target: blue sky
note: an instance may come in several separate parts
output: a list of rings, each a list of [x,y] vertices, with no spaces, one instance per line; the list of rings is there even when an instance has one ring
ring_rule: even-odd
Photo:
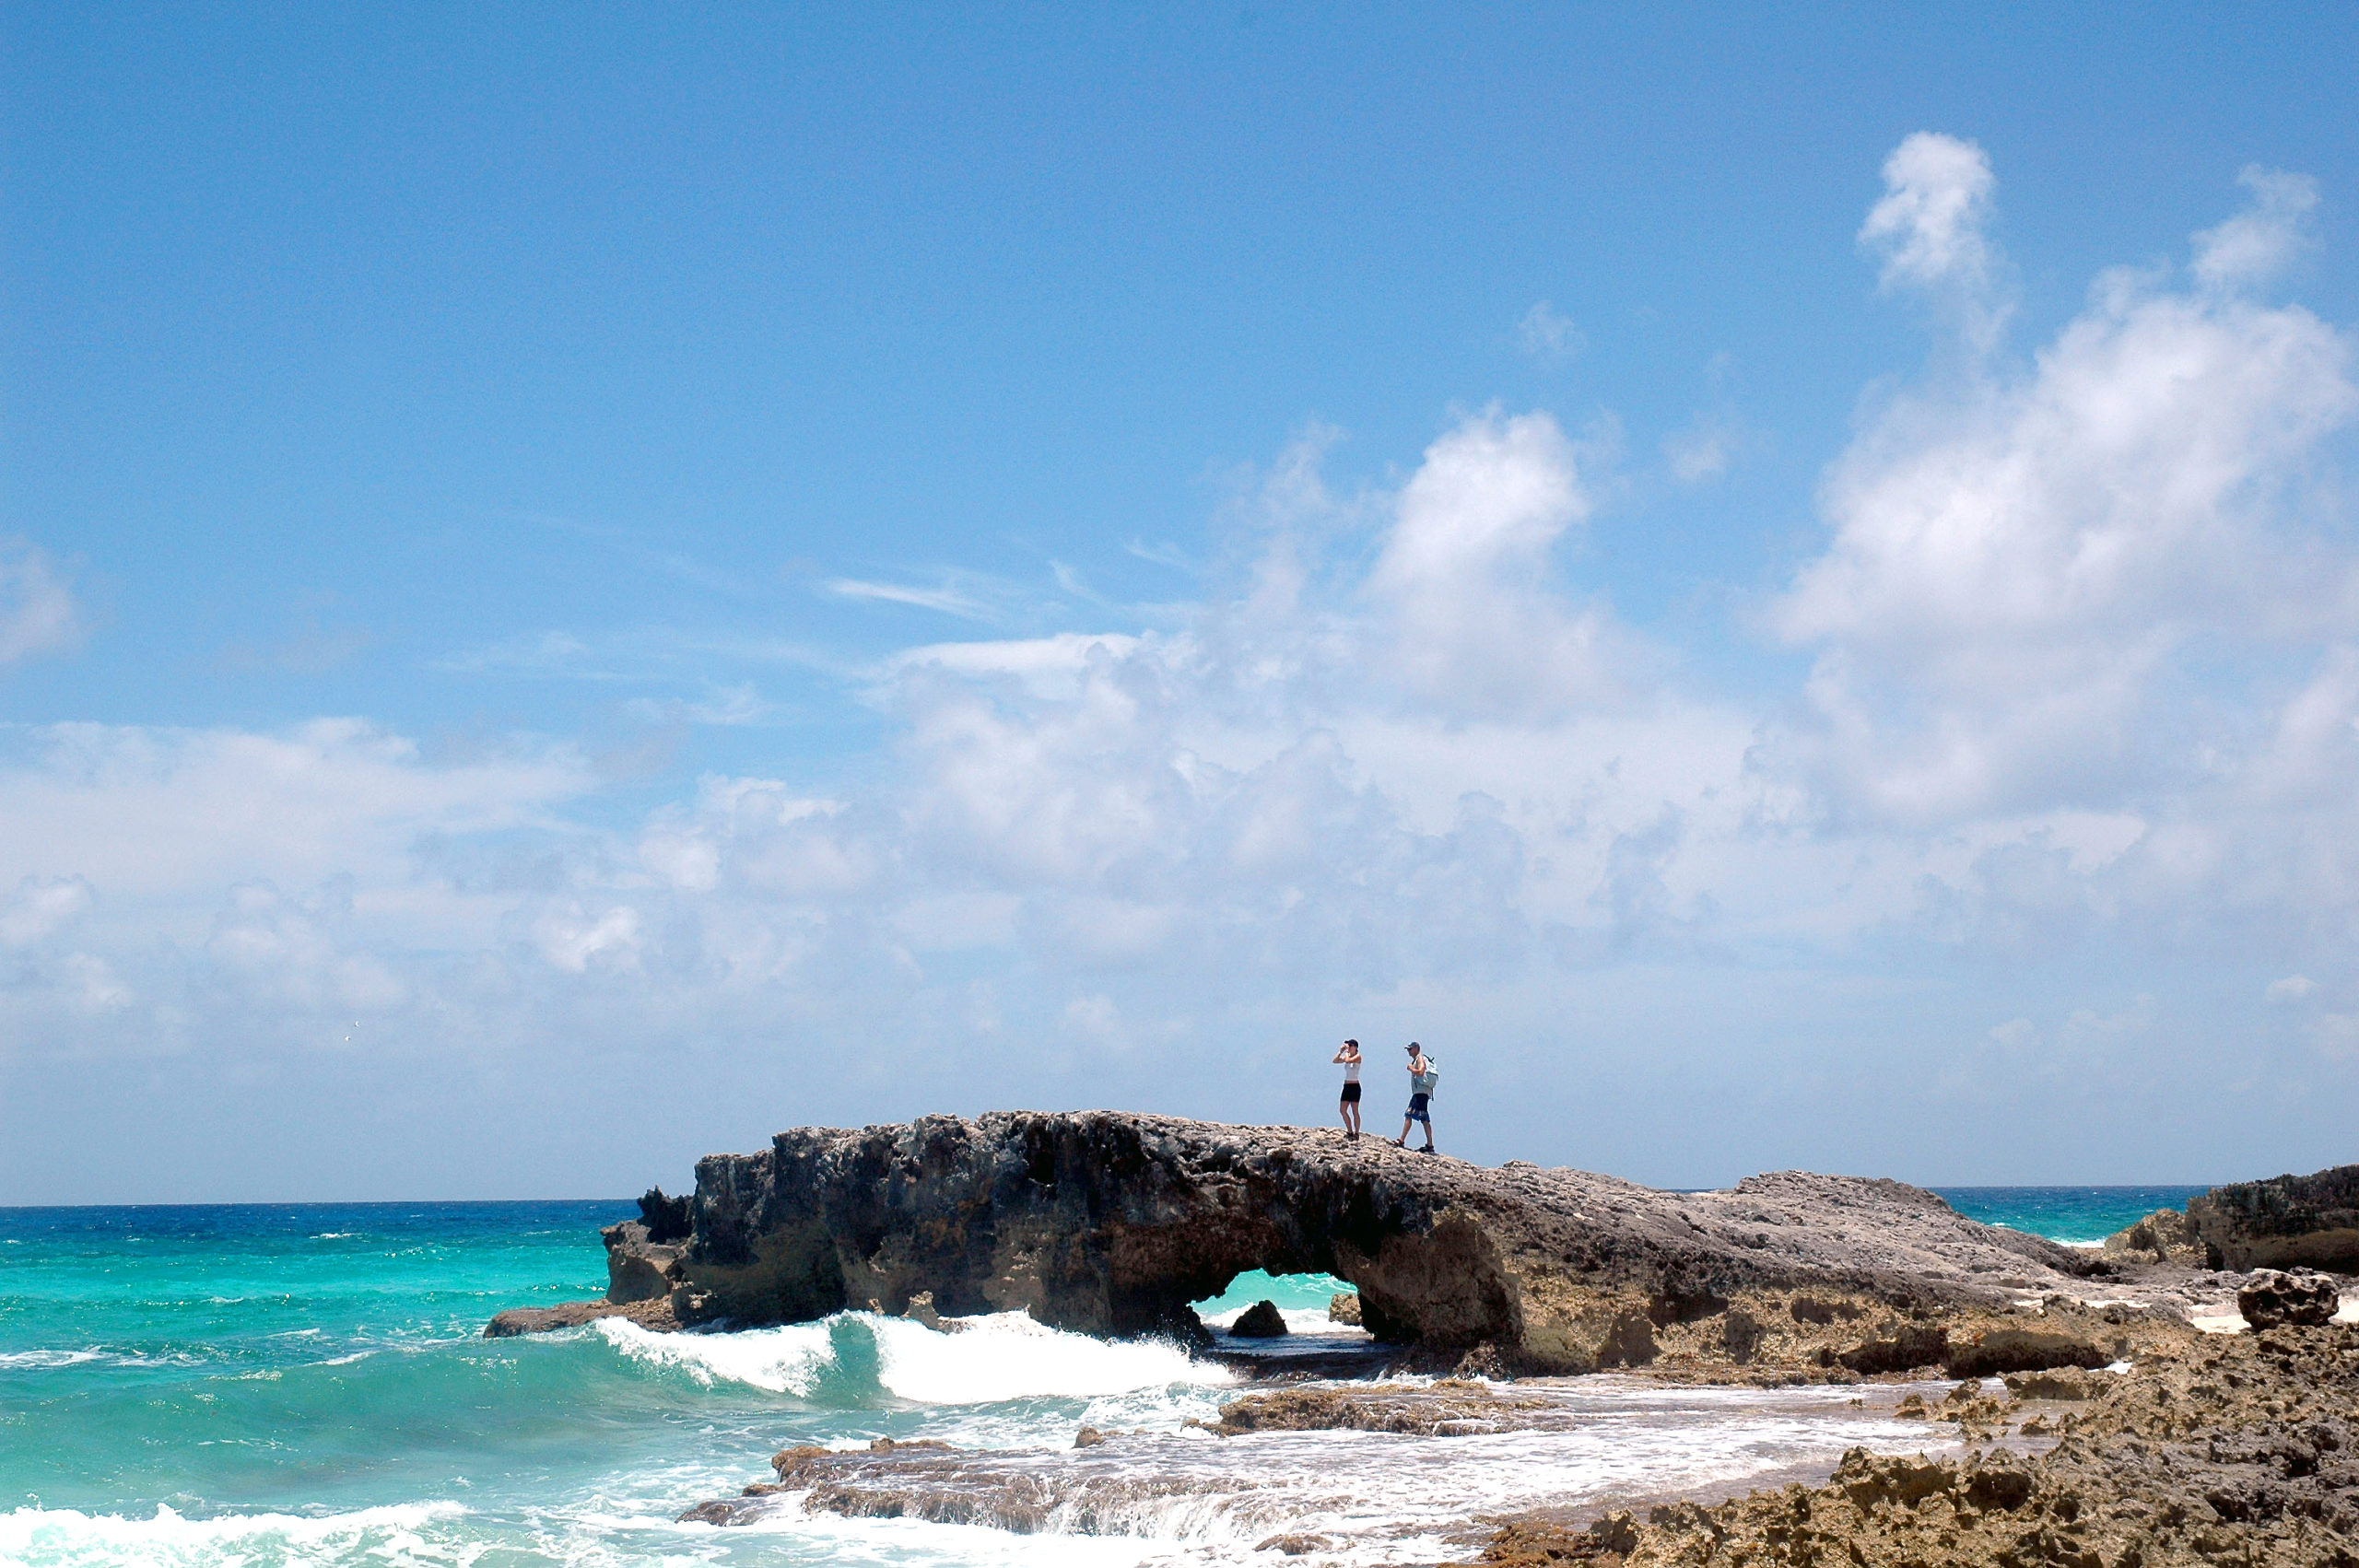
[[[2351,1160],[2359,1111],[2359,539],[2353,493],[2359,22],[2346,6],[2002,18],[1906,10],[1371,8],[739,11],[6,6],[0,22],[0,1202],[624,1191],[789,1124],[1082,1104],[1313,1123],[1330,1116],[1332,1038],[1432,1043],[1447,1063],[1443,1143],[1690,1186],[1793,1164],[1946,1182],[2219,1179]]]

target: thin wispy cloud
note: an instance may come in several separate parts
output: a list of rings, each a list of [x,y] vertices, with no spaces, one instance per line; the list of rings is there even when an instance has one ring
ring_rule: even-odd
[[[1587,339],[1575,322],[1544,299],[1534,303],[1519,322],[1515,334],[1518,346],[1525,355],[1545,362],[1560,361],[1579,355],[1587,345]]]
[[[827,591],[838,596],[851,600],[906,605],[981,622],[992,622],[1000,617],[989,607],[951,588],[927,588],[840,577],[826,582]]]

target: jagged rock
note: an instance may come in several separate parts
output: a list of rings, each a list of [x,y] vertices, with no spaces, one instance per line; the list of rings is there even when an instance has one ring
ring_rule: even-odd
[[[679,1246],[652,1243],[649,1227],[643,1222],[626,1222],[603,1229],[601,1235],[606,1246],[610,1281],[605,1299],[609,1303],[625,1304],[668,1298],[678,1283],[674,1275],[682,1250]],[[661,1199],[660,1189],[650,1196]],[[643,1209],[649,1199],[641,1199]]]
[[[1495,1170],[1351,1145],[1325,1132],[1091,1112],[998,1114],[851,1130],[804,1129],[780,1134],[761,1154],[710,1156],[698,1164],[692,1240],[666,1270],[682,1320],[757,1323],[810,1319],[874,1299],[894,1311],[922,1292],[952,1316],[1021,1309],[1048,1326],[1095,1333],[1201,1332],[1188,1303],[1218,1293],[1242,1270],[1334,1273],[1356,1284],[1362,1322],[1378,1339],[1453,1350],[1490,1341],[1520,1370],[1570,1372],[1649,1364],[1663,1355],[1729,1355],[1721,1314],[1742,1299],[1756,1328],[1755,1359],[1808,1359],[1820,1310],[1837,1323],[1894,1309],[2002,1311],[2019,1293],[2066,1291],[2093,1266],[2071,1248],[1966,1220],[1931,1194],[1894,1182],[1789,1172],[1750,1178],[1724,1193],[1664,1193],[1600,1176],[1520,1164]]]
[[[687,1196],[667,1197],[659,1187],[652,1187],[639,1200],[640,1222],[646,1231],[645,1240],[657,1246],[687,1240],[693,1228],[692,1200]]]
[[[1953,1343],[1942,1363],[1949,1376],[1978,1377],[2070,1367],[2090,1369],[2105,1366],[2115,1358],[2106,1350],[2078,1335],[2025,1329],[2003,1328],[1984,1331],[1966,1343]]]
[[[910,1298],[900,1316],[940,1332],[953,1331],[957,1326],[945,1320],[935,1307],[931,1292],[920,1292]]]
[[[2269,1180],[2218,1187],[2189,1202],[2188,1214],[2205,1244],[2211,1267],[2243,1272],[2258,1268],[2287,1269],[2301,1266],[2343,1273],[2359,1273],[2359,1164],[2326,1169],[2307,1176],[2282,1176]]]
[[[1093,1426],[1085,1425],[1078,1430],[1073,1446],[1076,1449],[1083,1449],[1100,1445],[1105,1440],[1104,1434]]]
[[[1957,1460],[1848,1452],[1827,1485],[1760,1492],[1708,1508],[1681,1503],[1653,1509],[1643,1523],[1626,1510],[1596,1520],[1582,1539],[1555,1521],[1504,1520],[1483,1554],[1484,1562],[1538,1565],[1614,1558],[1630,1568],[1771,1568],[1847,1563],[1865,1568],[2113,1568],[2131,1564],[2236,1563],[2255,1568],[2341,1568],[2359,1558],[2359,1333],[2341,1327],[2283,1329],[2262,1337],[2211,1337],[2181,1355],[2109,1380],[2051,1450],[2029,1458],[1993,1449]]]
[[[1485,1379],[1495,1382],[1509,1380],[1511,1374],[1496,1347],[1488,1343],[1476,1346],[1461,1358],[1451,1374],[1452,1379],[1462,1380]]]
[[[1362,1321],[1359,1298],[1356,1293],[1338,1293],[1331,1295],[1329,1316],[1332,1323],[1359,1327]]]
[[[2339,1306],[2339,1289],[2333,1278],[2307,1271],[2293,1272],[2262,1270],[2237,1290],[2237,1310],[2256,1331],[2285,1326],[2321,1327],[2332,1321]]]
[[[2165,1263],[2203,1268],[2207,1262],[2207,1250],[2193,1220],[2182,1210],[2164,1209],[2154,1212],[2106,1238],[2101,1251],[2106,1258],[2118,1261]]]
[[[1289,1330],[1282,1313],[1273,1301],[1265,1299],[1258,1302],[1238,1316],[1228,1329],[1232,1337],[1263,1339],[1287,1336]]]
[[[2003,1380],[2010,1396],[2021,1400],[2084,1400],[2093,1397],[2105,1386],[2101,1379],[2085,1371],[2057,1369],[2005,1375]]]

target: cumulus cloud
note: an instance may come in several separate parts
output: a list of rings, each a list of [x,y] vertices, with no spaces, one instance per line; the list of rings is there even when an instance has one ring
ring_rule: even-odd
[[[2000,293],[2000,253],[1987,232],[1994,213],[1995,179],[1985,152],[1975,143],[1942,134],[1922,132],[1907,136],[1886,159],[1882,171],[1886,193],[1871,210],[1858,235],[1860,244],[1882,254],[1881,283],[1887,291],[1912,288],[1930,294],[1953,312],[1970,349],[1989,348],[2002,327],[2006,311]]]
[[[59,576],[54,561],[45,552],[21,541],[0,541],[0,667],[37,655],[68,649],[79,641],[83,629],[76,603],[66,582]]]
[[[2298,974],[2332,975],[2359,923],[2359,559],[2323,473],[2355,404],[2347,334],[2298,307],[2256,298],[2266,243],[2210,229],[2181,275],[2108,274],[2077,316],[2019,363],[1995,337],[1966,369],[1884,398],[1824,474],[1825,548],[1797,568],[1761,625],[1812,661],[1802,690],[1716,696],[1584,579],[1588,531],[1612,516],[1612,433],[1571,434],[1546,412],[1486,409],[1455,420],[1392,482],[1331,485],[1333,432],[1311,430],[1244,490],[1202,599],[1154,626],[916,646],[846,677],[887,726],[886,745],[823,790],[750,765],[650,811],[619,807],[571,748],[531,742],[452,757],[355,720],[264,733],[64,725],[23,733],[0,772],[0,1021],[11,1050],[230,1052],[338,1044],[351,1029],[496,1063],[698,1057],[698,1072],[644,1072],[634,1086],[725,1082],[788,1059],[802,1117],[1168,1093],[1193,1111],[1265,1115],[1273,1059],[1330,1025],[1463,1044],[1461,1084],[1491,1070],[1486,1114],[1560,1125],[1564,1105],[1604,1106],[1586,1134],[1661,1141],[1704,1103],[1743,1105],[1730,1127],[1775,1144],[1779,1105],[1814,1118],[1845,1094],[1907,1141],[1950,1104],[2094,1110],[2203,1059],[2179,997],[2144,977],[2234,962],[2235,1027],[2271,1024],[2285,1082],[2359,1059]],[[1864,234],[1894,285],[1999,298],[1995,179],[1971,144],[1927,135],[1902,145]],[[2285,188],[2253,183],[2253,221],[2284,230]],[[2092,946],[2129,982],[2083,980],[2074,958]],[[1998,958],[1964,1002],[1958,952]],[[712,722],[749,716],[725,691]]]
[[[2321,445],[2359,410],[2348,334],[2304,310],[2120,272],[2099,280],[2087,308],[2023,366],[1894,398],[1827,474],[1823,498],[1834,535],[1825,554],[1802,569],[1773,617],[1784,637],[1822,649],[1811,684],[1834,787],[1858,804],[1913,822],[2113,798],[2159,767],[2183,773],[2196,748],[2207,674],[2192,661],[2225,648],[2347,636],[2359,628],[2353,562],[2307,503]],[[1989,198],[1979,154],[1950,143],[1920,153],[1937,173],[1913,177],[1954,196],[1912,204],[1942,214]],[[1987,271],[1988,256],[1953,236],[1954,223],[1929,217],[1912,273],[1938,267]]]
[[[2261,286],[2275,277],[2311,241],[2310,218],[2318,202],[2318,183],[2308,176],[2248,166],[2239,179],[2253,193],[2253,205],[2217,227],[2194,235],[2191,272],[2200,284],[2217,292]]]

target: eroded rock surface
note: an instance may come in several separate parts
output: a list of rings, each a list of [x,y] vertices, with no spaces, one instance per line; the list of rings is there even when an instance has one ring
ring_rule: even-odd
[[[2099,1263],[2046,1240],[1967,1221],[1932,1194],[1892,1181],[1777,1172],[1716,1193],[1666,1193],[1592,1174],[1516,1164],[1492,1170],[1315,1129],[1232,1126],[1119,1113],[1003,1113],[856,1129],[804,1129],[780,1134],[763,1153],[700,1160],[687,1241],[671,1251],[627,1224],[608,1234],[616,1300],[663,1286],[681,1323],[797,1321],[864,1305],[897,1314],[922,1293],[947,1316],[1022,1309],[1045,1325],[1091,1333],[1200,1332],[1189,1303],[1220,1293],[1239,1271],[1332,1272],[1356,1285],[1363,1323],[1380,1339],[1451,1349],[1490,1344],[1511,1370],[1572,1373],[1672,1361],[1833,1364],[1836,1353],[1887,1334],[1874,1370],[1943,1363],[2007,1327],[1993,1317],[2020,1301],[2074,1295]],[[2084,1334],[2071,1346],[1993,1348],[1987,1371],[2076,1363],[2108,1347]]]
[[[2359,1273],[2359,1164],[2327,1169],[2306,1176],[2283,1176],[2269,1180],[2224,1186],[2190,1200],[2187,1212],[2206,1244],[2212,1266],[2242,1272],[2258,1268],[2287,1269],[2304,1267],[2344,1273]]]
[[[2236,1299],[2239,1312],[2248,1325],[2257,1330],[2286,1326],[2320,1327],[2331,1322],[2339,1308],[2339,1287],[2333,1278],[2306,1270],[2295,1272],[2259,1270],[2239,1289]]]
[[[1825,1487],[1791,1486],[1708,1507],[1680,1504],[1653,1509],[1643,1523],[1630,1512],[1609,1514],[1584,1529],[1542,1520],[1504,1521],[1481,1559],[1495,1565],[1592,1561],[1612,1568],[1719,1568],[1848,1562],[1861,1568],[1957,1568],[1990,1564],[2084,1568],[2213,1562],[2260,1568],[2346,1568],[2359,1561],[2359,1331],[2341,1326],[2206,1339],[2181,1354],[2089,1386],[2095,1397],[2061,1422],[2062,1438],[2038,1457],[1991,1450],[1959,1460],[1850,1452]]]

